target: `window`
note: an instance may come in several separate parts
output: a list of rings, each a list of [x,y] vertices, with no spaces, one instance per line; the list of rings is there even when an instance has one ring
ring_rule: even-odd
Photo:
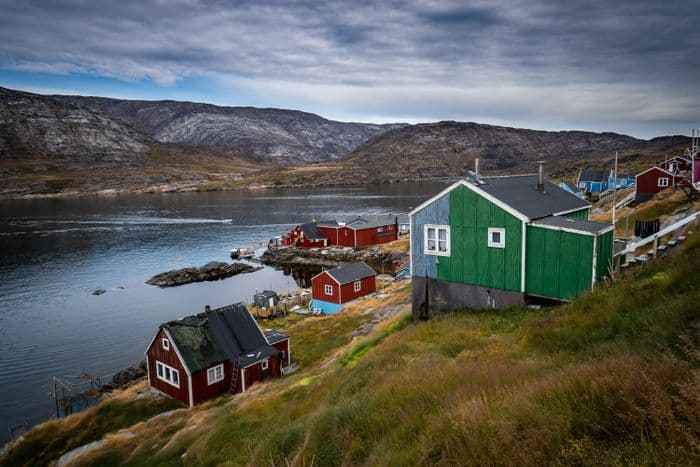
[[[377,232],[381,233],[384,230],[383,227],[378,227],[377,230]]]
[[[505,248],[505,228],[488,228],[488,246],[495,248]]]
[[[324,287],[324,291],[325,295],[333,295],[333,286],[331,285],[325,285]]]
[[[262,370],[267,370],[269,365],[268,364],[268,360],[266,359],[262,361],[261,366]]]
[[[584,182],[580,182],[579,184],[579,188],[584,188],[586,187],[586,183]]]
[[[167,338],[163,338],[162,341],[162,348],[167,351],[170,349],[169,341]]]
[[[179,375],[179,371],[176,369],[160,362],[156,360],[157,371],[157,375],[158,379],[166,382],[173,386],[180,388]]]
[[[450,255],[450,226],[432,225],[424,225],[424,252],[431,255],[446,256]]]
[[[658,187],[668,187],[669,185],[669,178],[667,177],[662,177],[658,179]]]
[[[223,363],[213,367],[207,370],[207,381],[208,385],[216,383],[224,379],[224,372]]]
[[[353,288],[355,292],[359,292],[361,289],[361,280],[360,282],[359,280],[354,282]]]

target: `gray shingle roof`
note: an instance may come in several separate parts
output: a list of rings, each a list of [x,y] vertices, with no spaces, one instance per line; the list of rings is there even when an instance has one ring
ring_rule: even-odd
[[[342,285],[343,284],[362,279],[366,277],[376,275],[376,273],[373,269],[363,262],[356,262],[354,263],[347,263],[337,268],[325,271],[332,277]]]
[[[265,331],[265,335],[269,343],[272,344],[288,339],[288,336],[276,330],[267,330],[269,331]]]
[[[305,223],[300,226],[301,230],[306,238],[310,240],[322,240],[326,238],[321,232],[318,228],[318,224],[311,222]]]
[[[349,219],[346,223],[347,227],[355,230],[359,230],[379,227],[396,223],[396,215],[364,215]]]
[[[607,181],[611,171],[602,169],[592,170],[588,169],[586,170],[582,170],[579,176],[578,181],[591,182],[603,182]]]
[[[548,216],[557,213],[586,208],[590,206],[588,202],[563,189],[550,181],[545,180],[543,191],[537,190],[538,175],[515,175],[515,176],[483,178],[484,184],[477,185],[478,187],[531,219],[535,219]]]
[[[544,226],[556,227],[570,229],[590,233],[598,233],[613,226],[613,225],[594,221],[575,219],[562,216],[551,216],[539,219],[532,222],[532,225],[537,226],[539,225]]]
[[[277,354],[277,350],[270,346],[254,319],[250,314],[244,304],[238,303],[190,316],[163,324],[162,327],[168,330],[175,341],[177,347],[191,372],[196,372],[227,360],[235,361],[240,368]]]

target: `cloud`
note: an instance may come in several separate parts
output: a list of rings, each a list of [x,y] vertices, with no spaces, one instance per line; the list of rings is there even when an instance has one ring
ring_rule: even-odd
[[[217,82],[242,86],[257,95],[277,98],[299,109],[304,102],[315,105],[310,110],[325,108],[324,102],[337,102],[334,114],[419,118],[488,118],[517,123],[536,116],[538,121],[558,121],[561,127],[583,122],[617,122],[617,126],[651,125],[655,122],[677,121],[687,125],[700,112],[700,100],[695,96],[700,70],[696,47],[700,42],[700,14],[693,1],[632,1],[548,2],[541,0],[351,2],[283,1],[231,2],[202,0],[121,2],[88,2],[73,0],[15,2],[0,0],[0,67],[25,71],[102,76],[127,81],[149,80],[161,86],[173,86],[189,76],[213,76]]]

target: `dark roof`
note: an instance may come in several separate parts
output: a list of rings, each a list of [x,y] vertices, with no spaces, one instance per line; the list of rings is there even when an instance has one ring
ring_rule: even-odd
[[[171,335],[187,366],[191,372],[196,372],[227,360],[231,360],[243,367],[255,362],[270,357],[278,351],[270,346],[254,319],[250,314],[244,304],[238,303],[166,323],[161,326],[168,330]]]
[[[350,219],[346,222],[346,226],[355,230],[359,230],[379,227],[382,226],[395,224],[397,220],[396,215],[363,215]]]
[[[323,226],[336,227],[339,225],[338,221],[334,220],[327,220],[325,221],[318,221],[317,224],[319,226]]]
[[[556,213],[588,208],[590,204],[586,201],[567,191],[548,180],[544,180],[544,191],[537,190],[538,175],[517,175],[504,177],[482,178],[483,184],[478,185],[478,187],[531,219],[545,217]]]
[[[532,225],[537,226],[539,225],[564,228],[591,233],[597,233],[609,228],[613,225],[594,221],[576,219],[562,216],[550,216],[539,219],[532,222]]]
[[[319,229],[317,224],[313,222],[301,224],[300,228],[304,235],[307,239],[312,240],[324,239],[326,238]]]
[[[592,170],[588,169],[586,170],[582,170],[579,176],[578,181],[591,182],[603,182],[607,181],[611,171],[602,169]]]
[[[399,224],[406,224],[410,223],[410,219],[408,214],[399,214],[396,216]]]
[[[572,191],[574,192],[578,192],[581,190],[573,183],[568,181],[564,181],[560,183],[564,184],[567,187]]]
[[[267,330],[266,332],[265,330],[265,335],[269,343],[272,344],[286,340],[289,338],[287,335],[280,332],[276,330]]]
[[[262,295],[268,298],[275,298],[278,296],[276,292],[275,291],[267,290],[263,290],[263,291],[256,293],[256,296]]]
[[[635,179],[633,178],[637,175],[632,172],[618,172],[617,174],[617,178]]]
[[[340,267],[325,271],[327,273],[342,285],[343,284],[351,282],[375,275],[377,274],[373,269],[363,262],[356,262],[354,263],[348,263],[341,266]]]

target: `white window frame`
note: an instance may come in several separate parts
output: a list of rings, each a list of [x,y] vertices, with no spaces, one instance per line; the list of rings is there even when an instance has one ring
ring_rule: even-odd
[[[215,366],[208,369],[207,372],[207,384],[210,385],[217,383],[224,380],[224,368],[223,363]],[[216,374],[220,371],[220,375]]]
[[[170,349],[170,343],[168,339],[166,338],[162,338],[162,348],[167,351],[171,350]]]
[[[333,285],[327,284],[325,284],[324,287],[324,291],[325,295],[332,296],[333,294]]]
[[[669,185],[669,177],[660,177],[657,183],[658,187],[668,187]],[[662,183],[663,182],[665,183]]]
[[[157,378],[179,389],[180,387],[180,379],[179,370],[161,362],[156,360],[157,372]],[[172,377],[176,374],[176,378]]]
[[[354,292],[358,292],[361,290],[362,286],[361,280],[358,280],[354,282],[353,287]]]
[[[440,256],[450,256],[450,226],[446,225],[424,224],[424,253],[429,255]],[[428,241],[429,237],[428,234],[429,230],[435,230],[435,250],[430,250]],[[440,251],[439,230],[445,230],[445,251]]]
[[[586,183],[584,182],[580,182],[578,186],[580,188],[584,188],[586,187]]]
[[[269,367],[269,363],[268,359],[266,359],[261,362],[261,368],[263,371],[268,369]]]
[[[488,247],[495,248],[505,248],[505,239],[506,233],[505,228],[488,228],[488,236],[487,240],[488,244]],[[500,233],[500,242],[493,242],[493,233]]]

